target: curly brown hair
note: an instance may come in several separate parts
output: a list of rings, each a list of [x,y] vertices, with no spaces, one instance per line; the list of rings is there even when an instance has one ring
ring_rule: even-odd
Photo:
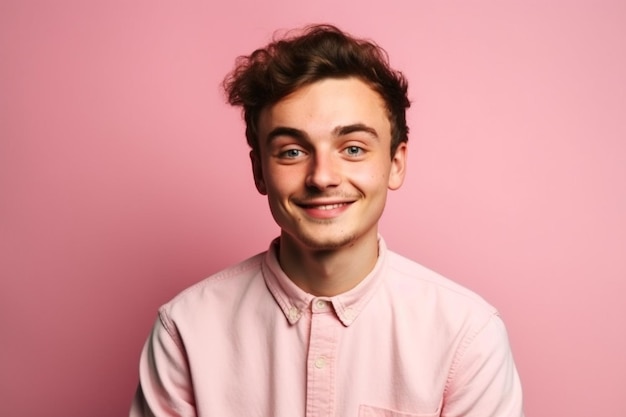
[[[368,84],[384,99],[391,127],[391,155],[393,156],[399,144],[408,140],[408,127],[406,121],[406,109],[410,107],[410,102],[407,96],[408,82],[402,73],[390,68],[387,52],[373,42],[368,40],[355,38],[332,25],[322,24],[307,26],[300,30],[290,31],[281,39],[275,39],[265,47],[255,50],[250,56],[241,56],[237,58],[235,68],[224,78],[223,85],[230,105],[242,106],[246,127],[247,142],[253,150],[258,151],[257,123],[261,111],[266,107],[274,104],[301,87],[308,85],[325,78],[334,78],[357,77]]]

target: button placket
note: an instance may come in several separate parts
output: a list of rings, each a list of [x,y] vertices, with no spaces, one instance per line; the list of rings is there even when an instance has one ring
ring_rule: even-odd
[[[334,314],[329,314],[332,310],[332,305],[330,301],[322,299],[313,299],[310,307],[312,312],[307,363],[307,391],[306,416],[333,415],[335,391],[335,383],[336,373],[334,359],[337,353],[338,330],[341,325]]]

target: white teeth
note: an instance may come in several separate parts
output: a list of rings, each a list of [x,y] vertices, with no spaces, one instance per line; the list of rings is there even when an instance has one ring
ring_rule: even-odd
[[[317,206],[318,209],[323,210],[331,210],[342,206],[343,204],[339,203],[341,204],[335,204],[327,205]]]

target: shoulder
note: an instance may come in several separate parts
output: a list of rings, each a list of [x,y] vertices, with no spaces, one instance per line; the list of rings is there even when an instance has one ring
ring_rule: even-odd
[[[427,338],[437,351],[442,352],[457,361],[462,357],[469,346],[479,346],[482,353],[494,349],[507,349],[506,331],[497,309],[475,292],[416,262],[390,251],[388,255],[387,277],[385,284],[387,303],[394,312],[397,319],[411,324],[412,333],[421,335],[422,339]]]
[[[435,309],[439,316],[472,316],[486,321],[492,316],[497,314],[497,310],[482,297],[473,291],[454,281],[414,261],[389,250],[388,255],[388,286],[393,297],[422,307]]]
[[[261,272],[262,265],[266,252],[262,252],[243,261],[228,267],[198,282],[182,291],[165,304],[160,307],[159,312],[161,316],[176,317],[198,314],[205,310],[225,309],[237,303],[236,299],[252,287],[259,284],[264,285]]]

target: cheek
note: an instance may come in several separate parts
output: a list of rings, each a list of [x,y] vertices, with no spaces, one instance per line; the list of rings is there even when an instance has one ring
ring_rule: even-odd
[[[376,164],[356,169],[351,173],[351,177],[353,184],[364,190],[374,191],[377,190],[386,190],[389,176],[389,167],[384,164]]]
[[[296,170],[290,169],[280,169],[280,167],[276,167],[266,170],[267,174],[265,180],[268,188],[275,194],[289,193],[301,187],[302,181]]]

